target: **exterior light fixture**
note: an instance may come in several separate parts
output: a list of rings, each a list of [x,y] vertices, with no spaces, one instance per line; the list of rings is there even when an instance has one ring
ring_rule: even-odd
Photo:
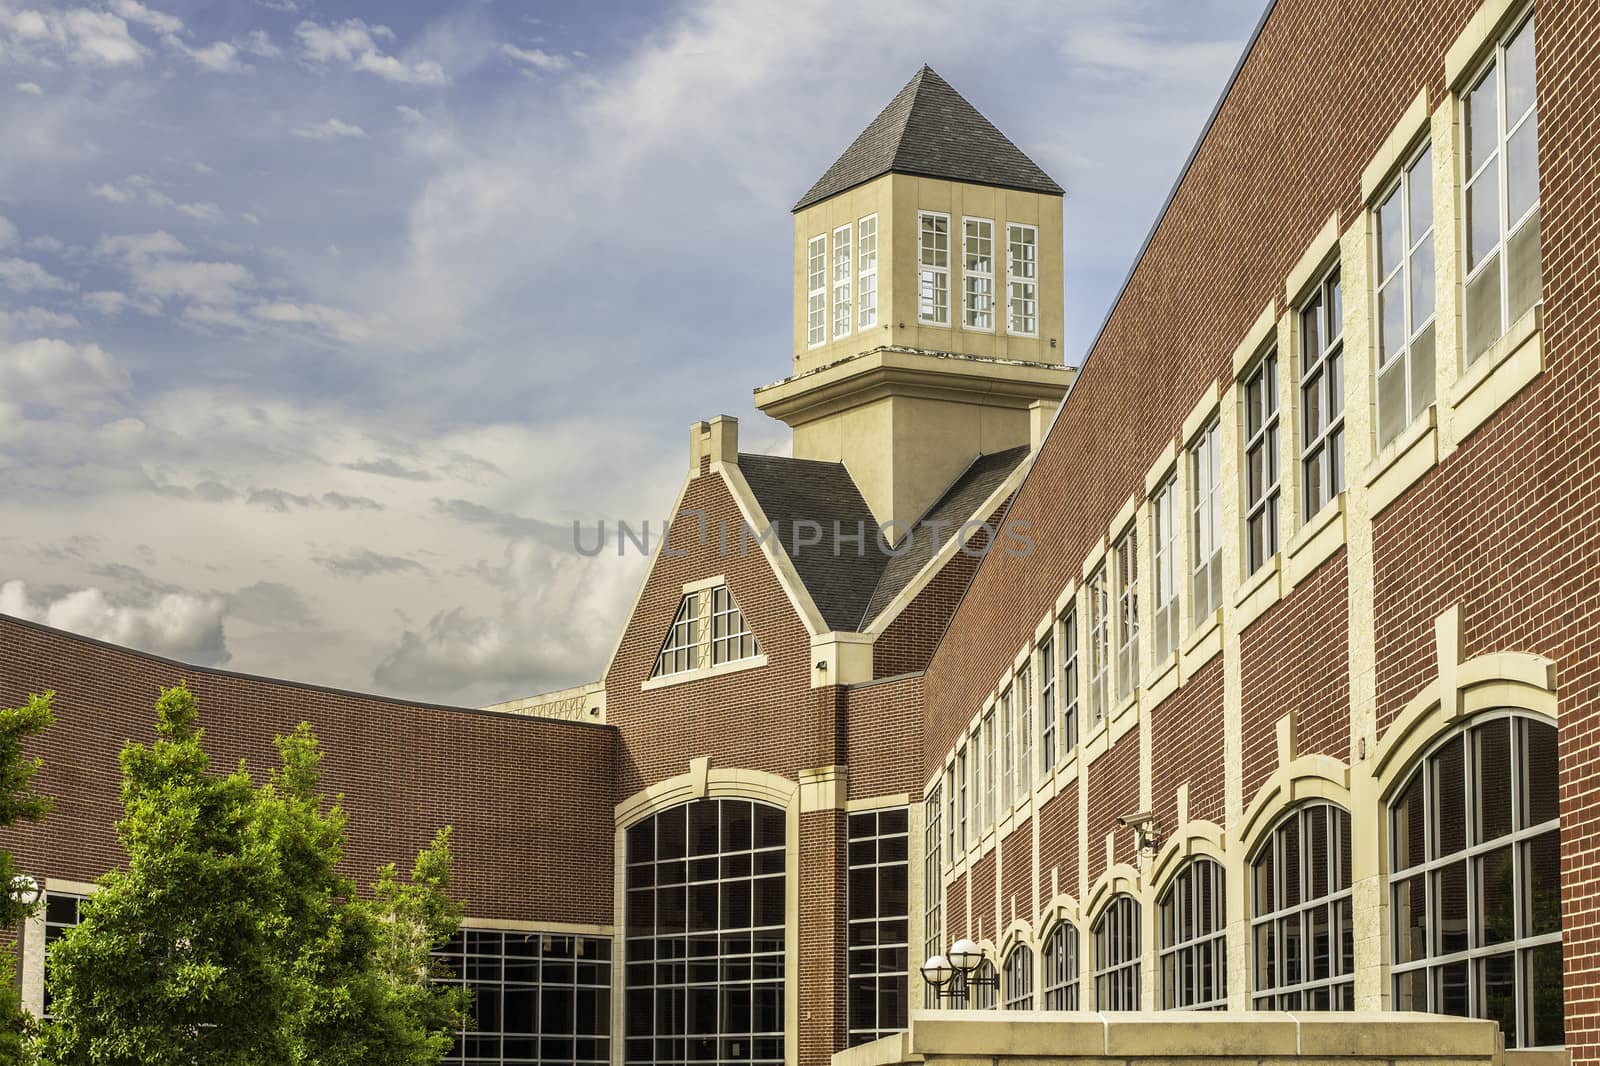
[[[994,987],[998,992],[999,982],[998,972],[991,976],[978,976],[976,972],[984,962],[982,950],[975,942],[963,937],[951,945],[946,955],[935,955],[926,960],[920,968],[924,979],[935,988],[936,998],[957,1001],[965,1007],[971,987]]]
[[[37,904],[42,895],[42,890],[38,881],[29,875],[18,875],[12,879],[9,885],[9,895],[25,907],[30,908]]]

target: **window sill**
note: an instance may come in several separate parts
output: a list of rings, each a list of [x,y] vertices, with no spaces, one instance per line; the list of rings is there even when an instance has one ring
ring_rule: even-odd
[[[651,691],[686,683],[718,677],[767,666],[767,659],[764,653],[753,657],[648,679],[641,684],[641,691]]]
[[[1290,588],[1297,584],[1346,543],[1346,529],[1345,518],[1347,494],[1342,492],[1306,523],[1291,539],[1286,551]]]
[[[1542,346],[1542,301],[1521,317],[1449,390],[1449,399],[1453,412],[1452,430],[1455,441],[1460,442],[1487,421],[1496,411],[1536,378],[1544,369]]]
[[[1222,613],[1219,609],[1198,626],[1183,640],[1183,649],[1180,656],[1180,675],[1185,680],[1194,675],[1222,650],[1221,629],[1220,621]]]
[[[1282,592],[1283,554],[1276,553],[1244,582],[1236,592],[1234,602],[1233,631],[1238,632],[1244,630],[1280,599]]]
[[[1438,437],[1436,425],[1436,407],[1430,406],[1421,416],[1380,451],[1364,473],[1369,515],[1375,516],[1385,509],[1436,465],[1438,457]]]
[[[1158,705],[1180,687],[1180,681],[1178,667],[1179,656],[1176,651],[1154,666],[1151,679],[1144,687],[1140,697],[1142,704],[1152,708]]]

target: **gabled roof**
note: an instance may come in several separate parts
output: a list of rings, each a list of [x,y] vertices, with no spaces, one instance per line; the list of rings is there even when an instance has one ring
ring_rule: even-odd
[[[738,466],[777,537],[779,547],[790,559],[829,628],[842,631],[862,632],[920,574],[967,521],[986,521],[990,516],[977,511],[1027,456],[1030,448],[1023,446],[977,457],[911,529],[909,550],[890,556],[877,545],[878,524],[843,463],[741,453]],[[795,549],[795,522],[815,522],[820,529],[820,542]],[[854,536],[858,528],[865,531],[864,543],[845,542],[835,551],[834,522],[843,536]]]
[[[959,535],[965,522],[987,522],[990,516],[979,512],[979,508],[1005,481],[1030,452],[1028,446],[1019,446],[1001,452],[978,456],[913,528],[907,552],[888,558],[859,627],[863,631],[903,591],[951,539]]]
[[[1058,195],[1065,191],[930,67],[924,65],[793,208],[795,212],[857,185],[892,172]]]
[[[779,541],[830,629],[855,631],[882,569],[883,557],[874,544],[877,522],[844,464],[787,457],[740,453],[738,465]],[[819,543],[795,549],[795,522],[816,522],[822,536]],[[833,540],[835,520],[842,534],[853,537],[859,527],[865,531],[864,545],[858,555],[854,543],[835,553]]]

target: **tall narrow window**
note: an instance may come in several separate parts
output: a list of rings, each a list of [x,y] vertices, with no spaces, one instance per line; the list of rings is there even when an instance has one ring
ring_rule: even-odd
[[[1063,756],[1072,753],[1077,747],[1079,732],[1079,666],[1077,650],[1077,625],[1075,611],[1069,612],[1058,625],[1061,665],[1061,685],[1060,692],[1061,714],[1060,740]]]
[[[743,800],[707,799],[667,808],[627,828],[624,921],[626,953],[624,1017],[628,1018],[623,1061],[652,1066],[727,1059],[726,1048],[737,1047],[740,1061],[776,1066],[785,1062],[785,960],[787,956],[786,817],[783,809]]]
[[[1251,860],[1254,1005],[1257,1009],[1307,1010],[1354,1009],[1354,961],[1351,880],[1351,818],[1347,811],[1323,802],[1297,808],[1279,823]]]
[[[960,799],[960,790],[958,784],[958,775],[961,771],[960,759],[953,759],[945,773],[944,792],[946,807],[944,822],[948,847],[945,858],[952,868],[958,861],[961,855],[961,846],[958,834],[959,822],[958,803]]]
[[[925,801],[923,894],[924,898],[924,946],[922,958],[927,959],[942,953],[943,937],[943,889],[941,855],[942,829],[941,823],[942,799],[940,787],[936,785]],[[938,1006],[937,987],[930,983],[925,983],[924,1006],[931,1008]]]
[[[712,589],[711,615],[712,663],[717,664],[735,661],[756,656],[758,652],[756,641],[730,591],[725,585]]]
[[[807,249],[808,268],[808,346],[815,347],[825,342],[827,325],[826,260],[827,238],[824,234],[809,239]]]
[[[1013,701],[1013,690],[1009,685],[1001,696],[998,703],[1000,717],[1001,773],[999,796],[999,810],[1001,814],[1008,813],[1014,801],[1016,741],[1015,730],[1015,711]]]
[[[698,593],[688,593],[683,597],[667,637],[659,653],[653,676],[664,676],[695,669],[700,666],[701,634],[699,605],[700,597]]]
[[[1088,698],[1089,724],[1092,729],[1105,720],[1108,711],[1109,697],[1108,685],[1110,670],[1110,633],[1109,614],[1110,600],[1105,567],[1102,565],[1088,583],[1085,592],[1088,627]]]
[[[1377,391],[1377,440],[1380,448],[1390,442],[1435,400],[1435,348],[1434,335],[1435,279],[1431,146],[1425,146],[1402,171],[1375,211],[1378,350]]]
[[[972,733],[970,742],[971,804],[971,834],[967,841],[969,848],[981,840],[986,826],[985,799],[985,791],[988,774],[983,762],[984,745],[981,721],[979,727]]]
[[[1244,384],[1245,423],[1245,506],[1247,574],[1256,573],[1279,549],[1279,420],[1277,351],[1267,353],[1246,377]]]
[[[964,322],[966,328],[987,331],[994,330],[994,285],[993,222],[986,219],[965,218],[963,222],[963,254]]]
[[[1040,716],[1041,736],[1041,772],[1047,777],[1059,758],[1057,743],[1057,681],[1054,656],[1055,646],[1053,635],[1047,635],[1040,644],[1037,654],[1037,663],[1041,684]]]
[[[1339,269],[1335,268],[1300,311],[1301,337],[1301,374],[1300,381],[1302,444],[1302,520],[1312,517],[1344,490],[1342,300]]]
[[[853,319],[852,288],[853,268],[852,227],[847,224],[833,231],[833,335],[836,340],[851,333]]]
[[[1226,1007],[1226,969],[1227,965],[1225,887],[1224,869],[1219,863],[1204,857],[1191,860],[1176,875],[1160,901],[1161,927],[1160,965],[1163,1009],[1222,1009]]]
[[[1165,663],[1178,649],[1179,620],[1177,547],[1179,514],[1177,479],[1173,475],[1159,488],[1151,503],[1151,525],[1154,543],[1152,582],[1154,601],[1152,616],[1154,657],[1158,666]]]
[[[1117,698],[1124,701],[1132,696],[1139,683],[1138,545],[1136,532],[1131,526],[1115,547],[1118,575],[1117,592]]]
[[[969,786],[971,769],[968,758],[967,749],[964,744],[958,752],[956,760],[956,775],[959,792],[959,800],[957,814],[959,822],[957,835],[958,849],[952,856],[952,863],[958,855],[962,855],[970,845],[969,826],[970,803]]]
[[[1046,937],[1042,952],[1043,1010],[1075,1011],[1080,1009],[1079,984],[1079,937],[1077,928],[1064,921],[1058,923]]]
[[[1094,926],[1096,1010],[1136,1010],[1140,1009],[1141,907],[1132,896],[1121,894],[1112,899]]]
[[[48,958],[50,947],[81,921],[81,905],[87,897],[51,891],[45,894],[44,911],[45,951]],[[54,1016],[52,1010],[52,993],[47,969],[43,992],[43,1018],[50,1021]]]
[[[990,959],[984,958],[973,973],[980,981],[969,986],[970,1005],[972,1009],[992,1010],[997,1008],[997,989],[998,981],[996,967]]]
[[[857,235],[859,328],[864,329],[877,325],[877,285],[878,263],[877,234],[877,217],[874,213],[859,220]]]
[[[1027,797],[1031,791],[1032,783],[1033,735],[1033,704],[1030,669],[1026,666],[1018,673],[1014,690],[1015,710],[1017,718],[1017,735],[1016,746],[1017,764],[1018,802]]]
[[[1193,624],[1197,627],[1208,621],[1222,605],[1222,573],[1220,523],[1220,422],[1214,421],[1194,440],[1190,450],[1190,468],[1193,491],[1191,522]]]
[[[1035,226],[1012,223],[1007,225],[1008,245],[1007,284],[1008,329],[1010,333],[1023,336],[1038,336],[1038,232]]]
[[[950,220],[948,215],[928,212],[919,212],[919,277],[918,314],[920,323],[936,325],[949,325]]]
[[[987,830],[993,827],[997,820],[997,736],[995,711],[992,707],[983,718],[984,790],[985,817],[982,828]]]
[[[1033,952],[1026,944],[1017,944],[1006,957],[1004,968],[1004,1009],[1009,1010],[1034,1010],[1034,991]]]
[[[1465,143],[1464,199],[1467,275],[1464,312],[1466,362],[1470,365],[1539,299],[1542,287],[1534,23],[1532,14],[1497,44],[1484,69],[1461,104]]]
[[[851,1046],[874,1040],[907,1027],[909,966],[908,812],[906,807],[851,813],[848,818],[848,931],[847,940],[848,1038]]]
[[[1553,725],[1524,715],[1501,713],[1459,730],[1435,746],[1390,803],[1393,1006],[1398,1009],[1487,1018],[1499,1022],[1507,1048],[1554,1047],[1564,1043],[1561,888],[1563,856],[1559,817],[1557,735]]]

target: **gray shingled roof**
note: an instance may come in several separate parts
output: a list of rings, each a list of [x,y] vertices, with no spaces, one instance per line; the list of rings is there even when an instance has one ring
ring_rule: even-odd
[[[867,181],[894,172],[1058,195],[1065,191],[930,67],[924,65],[792,209],[797,211]]]
[[[739,467],[798,574],[831,629],[860,632],[903,590],[967,521],[988,519],[977,510],[1029,453],[1026,446],[976,458],[911,531],[911,550],[893,557],[882,552],[875,541],[878,524],[843,464],[776,456],[740,454]],[[816,522],[821,528],[821,542],[794,550],[796,521]],[[832,537],[836,520],[843,535],[866,531],[862,547],[846,542],[836,554]]]
[[[1001,452],[979,456],[918,522],[911,535],[910,550],[888,559],[859,628],[864,629],[906,588],[943,546],[960,533],[962,524],[971,521],[986,522],[990,515],[978,513],[980,507],[1028,455],[1029,447],[1020,446]]]

